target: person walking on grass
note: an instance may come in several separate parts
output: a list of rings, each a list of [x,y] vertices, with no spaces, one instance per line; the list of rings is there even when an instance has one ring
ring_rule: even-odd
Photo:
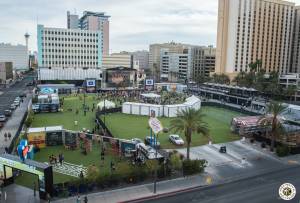
[[[84,203],[88,203],[88,201],[87,194],[84,198]]]
[[[78,195],[76,201],[76,203],[81,203],[81,199],[80,195]]]

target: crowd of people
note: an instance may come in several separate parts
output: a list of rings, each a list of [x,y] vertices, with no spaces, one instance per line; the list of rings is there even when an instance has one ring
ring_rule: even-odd
[[[49,156],[49,161],[50,165],[58,165],[58,163],[61,165],[63,165],[64,160],[64,156],[61,152],[58,156],[53,155],[53,154]]]

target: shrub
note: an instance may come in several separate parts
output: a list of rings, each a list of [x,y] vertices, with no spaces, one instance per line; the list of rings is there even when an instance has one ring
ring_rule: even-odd
[[[173,169],[176,170],[181,170],[182,168],[182,160],[179,153],[175,152],[171,155],[170,160],[170,162]]]
[[[89,182],[96,182],[97,178],[100,174],[100,172],[99,168],[94,165],[89,165],[91,166],[88,166],[86,178]]]
[[[147,160],[146,162],[146,166],[149,172],[149,174],[152,174],[153,175],[155,171],[155,170],[159,168],[159,164],[157,160]]]
[[[166,133],[170,132],[169,131],[169,129],[167,128],[163,128],[163,132]]]
[[[289,155],[290,151],[290,148],[288,146],[284,145],[280,146],[279,145],[276,149],[276,153],[279,157],[283,157]]]
[[[33,111],[30,111],[28,114],[28,115],[24,123],[27,128],[29,128],[30,127],[32,123],[34,118],[34,114]]]
[[[205,167],[207,166],[207,161],[205,160],[184,160],[182,164],[183,164],[183,174],[186,175],[192,175],[194,174],[203,172]]]

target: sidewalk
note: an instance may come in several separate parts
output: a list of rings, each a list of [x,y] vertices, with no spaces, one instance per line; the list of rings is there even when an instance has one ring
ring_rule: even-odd
[[[9,119],[5,124],[4,126],[0,131],[0,153],[4,153],[5,151],[5,147],[9,147],[9,146],[11,143],[13,137],[15,136],[23,117],[28,108],[28,104],[31,98],[31,96],[29,93],[25,99],[24,99],[23,103],[20,103],[20,106],[14,111],[12,115]],[[4,133],[6,132],[6,133],[10,132],[12,136],[12,138],[5,141]]]
[[[130,187],[109,191],[96,193],[88,194],[88,203],[115,203],[127,201],[146,197],[155,196],[153,193],[153,183],[148,184]],[[187,177],[164,181],[157,183],[157,195],[174,192],[191,188],[199,186],[207,185],[206,179],[210,174],[204,173],[200,175]],[[72,198],[58,200],[54,202],[61,203],[72,203],[76,202],[76,197],[70,197]],[[84,195],[80,198],[83,199]]]
[[[20,203],[18,202],[27,203],[46,203],[46,201],[42,200],[39,199],[39,195],[37,190],[36,195],[35,197],[33,194],[33,190],[30,189],[25,187],[14,184],[7,186],[2,190],[2,195],[0,199],[0,202],[7,203]],[[5,191],[6,193],[6,201],[5,198]]]

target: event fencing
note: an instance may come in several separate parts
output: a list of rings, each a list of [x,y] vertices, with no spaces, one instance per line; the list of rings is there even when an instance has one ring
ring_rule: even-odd
[[[121,112],[122,108],[121,107],[117,107],[117,108],[104,109],[97,112],[96,115],[96,121],[98,125],[100,125],[105,132],[107,136],[112,137],[114,137],[109,129],[106,125],[106,123],[102,120],[101,116],[103,115],[105,116],[107,114]]]
[[[14,148],[16,145],[16,143],[21,132],[23,127],[23,123],[24,123],[27,117],[28,113],[28,111],[26,111],[20,123],[17,131],[13,137],[11,142],[9,146],[7,151],[9,154],[13,152]]]
[[[200,109],[201,107],[201,101],[198,97],[194,96],[190,96],[192,97],[187,98],[185,103],[181,104],[169,105],[159,105],[143,103],[137,103],[127,102],[123,103],[122,108],[122,113],[126,114],[139,115],[146,116],[150,116],[153,111],[157,117],[163,117],[161,116],[168,117],[176,117],[178,112],[185,110],[189,108]]]

